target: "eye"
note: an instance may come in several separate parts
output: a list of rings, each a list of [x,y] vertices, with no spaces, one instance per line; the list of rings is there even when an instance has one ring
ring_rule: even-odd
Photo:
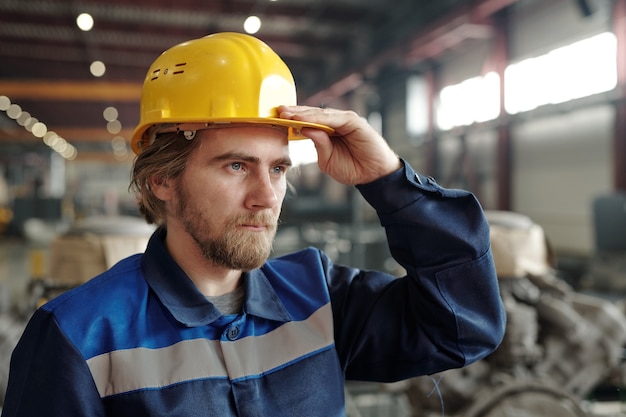
[[[286,172],[286,167],[282,166],[276,166],[272,168],[272,172],[275,174],[281,174]]]
[[[234,162],[230,164],[231,169],[235,171],[241,171],[239,170],[243,169],[243,164],[239,162]]]

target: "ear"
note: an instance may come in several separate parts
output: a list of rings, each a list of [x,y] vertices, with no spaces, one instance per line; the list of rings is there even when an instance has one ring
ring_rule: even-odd
[[[170,179],[158,176],[151,176],[149,182],[150,188],[155,196],[160,200],[165,201],[172,201],[174,194],[174,188],[172,185],[173,181]]]

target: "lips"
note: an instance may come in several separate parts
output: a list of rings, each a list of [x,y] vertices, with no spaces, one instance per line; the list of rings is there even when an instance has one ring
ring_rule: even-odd
[[[262,224],[242,224],[241,226],[245,228],[254,229],[264,230],[270,228],[270,226]]]
[[[276,221],[271,215],[263,214],[258,214],[253,216],[242,216],[235,222],[238,227],[249,230],[254,231],[272,231],[276,229]]]

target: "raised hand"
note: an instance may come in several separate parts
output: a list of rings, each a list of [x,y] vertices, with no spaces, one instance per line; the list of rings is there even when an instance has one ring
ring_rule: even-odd
[[[393,172],[401,167],[401,163],[398,157],[391,149],[383,137],[364,119],[354,112],[325,108],[302,106],[280,106],[277,110],[281,118],[315,123],[325,125],[334,129],[335,133],[330,135],[322,130],[307,128],[302,128],[302,134],[308,137],[314,142],[318,155],[318,164],[320,169],[340,183],[351,185],[366,184]]]

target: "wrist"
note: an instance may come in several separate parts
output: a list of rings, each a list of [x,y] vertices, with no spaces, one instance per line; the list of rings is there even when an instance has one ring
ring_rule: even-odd
[[[393,173],[397,171],[403,167],[401,160],[398,155],[394,154],[393,155],[393,156],[389,158],[385,164],[385,167],[381,172],[380,178],[384,177]]]

